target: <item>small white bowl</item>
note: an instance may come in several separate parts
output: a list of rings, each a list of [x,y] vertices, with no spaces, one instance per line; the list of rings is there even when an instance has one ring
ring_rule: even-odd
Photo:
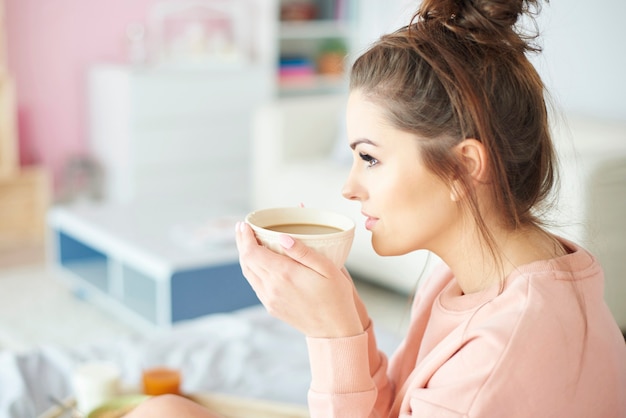
[[[309,247],[325,255],[339,268],[343,267],[351,248],[354,237],[355,224],[353,220],[343,215],[331,211],[312,208],[290,207],[282,207],[258,210],[250,213],[246,216],[245,220],[253,229],[257,238],[262,245],[278,253],[284,253],[283,249],[278,240],[279,235],[285,233],[302,242]]]

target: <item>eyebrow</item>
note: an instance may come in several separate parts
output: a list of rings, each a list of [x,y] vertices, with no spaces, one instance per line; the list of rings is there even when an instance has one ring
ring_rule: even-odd
[[[363,143],[375,146],[377,146],[377,144],[370,140],[365,138],[360,138],[362,139],[358,139],[351,143],[350,142],[350,147],[353,151],[356,147],[356,146]]]

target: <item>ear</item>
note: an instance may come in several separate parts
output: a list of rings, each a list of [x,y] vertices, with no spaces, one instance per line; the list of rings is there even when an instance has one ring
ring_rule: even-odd
[[[489,163],[487,151],[483,143],[476,139],[469,138],[464,140],[455,146],[455,150],[458,154],[460,160],[465,167],[467,175],[468,175],[476,182],[483,183],[488,181]]]
[[[465,168],[467,176],[472,179],[474,184],[479,183],[485,183],[488,179],[488,159],[486,149],[482,142],[472,138],[464,140],[455,146],[454,151],[458,153],[459,159]],[[460,201],[464,193],[458,184],[458,180],[453,180],[450,193],[450,199],[455,202]]]

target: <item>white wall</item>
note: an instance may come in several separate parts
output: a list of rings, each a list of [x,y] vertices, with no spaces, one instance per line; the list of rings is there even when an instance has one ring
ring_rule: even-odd
[[[626,0],[596,0],[592,2],[581,0],[562,1],[554,0],[549,3],[542,3],[542,9],[538,19],[540,31],[540,43],[544,49],[540,55],[531,58],[544,80],[557,105],[561,110],[579,112],[614,119],[626,120],[626,32],[623,19],[626,14]],[[420,2],[413,0],[359,0],[359,24],[355,45],[362,49],[381,34],[393,30],[406,23]]]
[[[355,46],[355,52],[358,56],[358,51],[365,48],[374,41],[382,34],[390,32],[408,23],[411,17],[415,11],[419,2],[412,0],[358,0],[357,7],[357,20],[358,24],[353,45]]]
[[[626,120],[626,81],[623,77],[626,73],[626,32],[623,20],[626,13],[626,3],[622,0],[596,0],[592,2],[581,0],[569,0],[565,1],[553,1],[543,7],[539,22],[542,33],[544,50],[543,56],[534,61],[550,91],[563,109],[616,119]]]

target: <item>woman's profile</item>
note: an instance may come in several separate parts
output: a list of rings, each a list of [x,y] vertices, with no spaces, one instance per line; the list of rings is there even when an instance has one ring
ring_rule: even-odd
[[[355,61],[350,74],[350,93],[347,108],[348,145],[353,151],[354,160],[343,190],[344,196],[360,205],[374,250],[384,257],[425,249],[435,253],[444,263],[423,280],[414,298],[410,326],[403,342],[389,359],[378,350],[372,322],[346,270],[338,270],[329,260],[287,236],[282,240],[286,255],[278,255],[259,245],[249,225],[238,223],[236,234],[242,271],[269,312],[302,332],[307,340],[312,376],[308,399],[311,417],[626,417],[626,344],[603,298],[603,271],[596,258],[581,246],[553,234],[541,221],[558,180],[556,157],[551,140],[545,87],[527,55],[540,51],[519,27],[520,20],[540,9],[538,0],[423,0],[410,24],[379,39]],[[174,405],[180,401],[168,398],[161,405]]]

